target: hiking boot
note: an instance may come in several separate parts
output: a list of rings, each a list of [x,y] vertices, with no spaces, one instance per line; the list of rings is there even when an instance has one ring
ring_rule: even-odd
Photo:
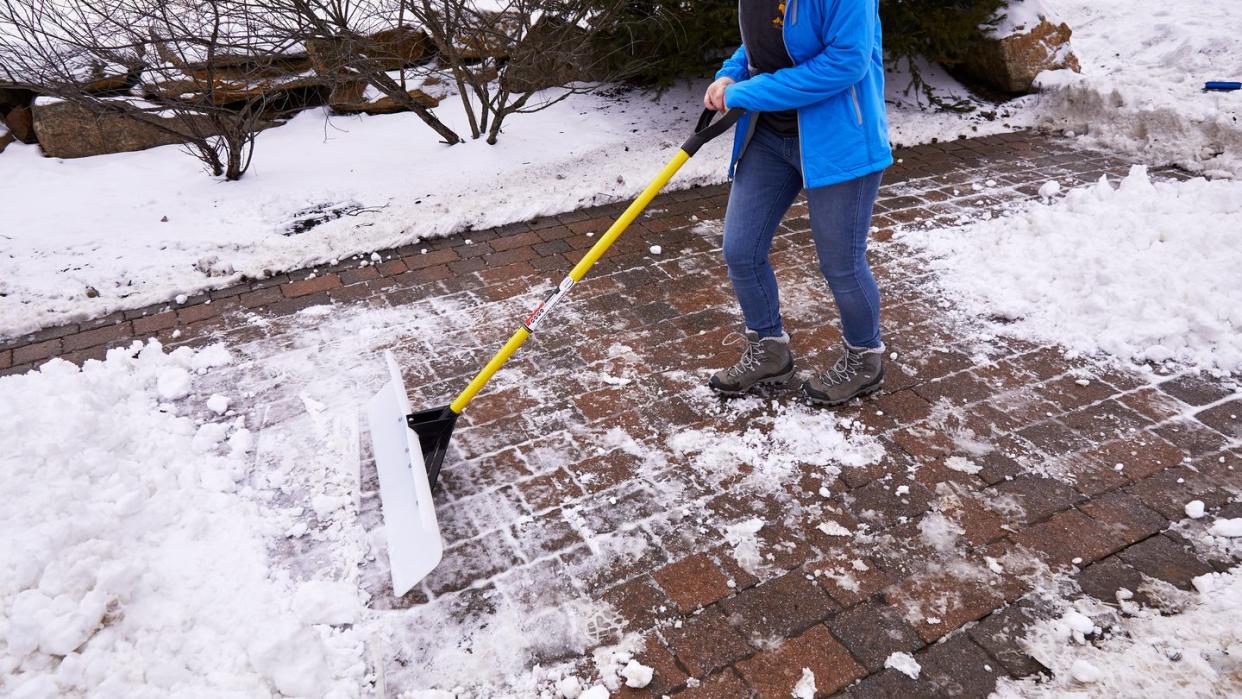
[[[882,387],[884,376],[883,358],[884,346],[872,349],[851,347],[847,344],[843,355],[826,373],[811,378],[803,383],[802,391],[811,404],[833,406],[845,403],[856,397],[866,396],[876,392]]]
[[[757,385],[784,385],[795,375],[794,359],[790,349],[788,335],[760,339],[755,331],[747,330],[744,334],[732,333],[725,338],[724,345],[745,343],[742,356],[738,363],[713,375],[708,385],[721,395],[730,396],[741,395]]]

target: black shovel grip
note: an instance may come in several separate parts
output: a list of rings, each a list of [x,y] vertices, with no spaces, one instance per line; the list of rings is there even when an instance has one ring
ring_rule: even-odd
[[[745,109],[735,108],[728,110],[721,118],[713,123],[713,119],[718,112],[705,108],[695,128],[695,132],[680,148],[692,157],[704,144],[732,128],[745,113]]]

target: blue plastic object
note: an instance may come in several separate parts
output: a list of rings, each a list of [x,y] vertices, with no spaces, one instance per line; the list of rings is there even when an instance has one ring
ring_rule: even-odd
[[[1210,81],[1205,83],[1204,90],[1207,91],[1231,91],[1242,90],[1242,82],[1232,82]]]

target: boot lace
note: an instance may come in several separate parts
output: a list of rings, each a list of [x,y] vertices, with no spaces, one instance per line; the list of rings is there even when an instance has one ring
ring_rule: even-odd
[[[862,353],[855,352],[847,348],[842,356],[822,377],[824,384],[828,386],[835,386],[845,384],[853,380],[863,367],[863,357]]]
[[[764,356],[764,350],[760,340],[753,341],[745,334],[734,332],[726,336],[721,345],[732,346],[740,343],[745,345],[742,356],[739,362],[726,370],[727,375],[735,377],[758,368]]]

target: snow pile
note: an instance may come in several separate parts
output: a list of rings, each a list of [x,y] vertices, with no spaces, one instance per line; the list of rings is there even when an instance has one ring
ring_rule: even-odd
[[[1011,0],[1008,5],[1000,10],[1001,16],[998,22],[986,32],[991,38],[999,39],[1007,37],[1017,33],[1028,32],[1045,19],[1054,24],[1060,23],[1060,19],[1048,9],[1045,0]]]
[[[733,547],[733,556],[744,569],[754,574],[761,570],[763,561],[759,548],[758,533],[764,526],[763,520],[759,518],[751,518],[725,527],[725,540]]]
[[[1242,42],[1236,28],[1242,24],[1242,3],[1216,0],[1190,0],[1173,4],[1159,0],[1134,0],[1126,2],[1091,0],[1043,0],[1043,5],[1064,19],[1073,28],[1072,48],[1081,61],[1082,74],[1066,70],[1045,72],[1037,79],[1041,92],[1036,108],[1043,123],[1085,135],[1091,144],[1133,152],[1153,162],[1178,164],[1194,171],[1242,174],[1242,102],[1237,93],[1204,93],[1203,83],[1213,80],[1238,80],[1242,73]]]
[[[918,679],[921,672],[921,666],[913,656],[905,652],[894,652],[885,660],[884,668],[891,668],[906,675],[912,679]]]
[[[1242,182],[1222,181],[1152,182],[1143,168],[1136,166],[1117,188],[1102,180],[1094,186],[1074,190],[1053,205],[1032,204],[1014,216],[934,233],[903,232],[902,240],[929,253],[945,294],[972,312],[1003,320],[996,332],[1043,342],[1055,342],[1085,353],[1104,352],[1137,362],[1170,360],[1191,365],[1228,371],[1242,368],[1242,284],[1237,283],[1242,265]]]
[[[947,458],[944,464],[948,469],[972,475],[977,474],[982,471],[982,466],[964,457],[954,455]]]
[[[817,690],[814,673],[808,668],[803,668],[801,676],[792,691],[792,696],[796,699],[814,699]]]
[[[1230,519],[1217,519],[1210,528],[1209,533],[1213,536],[1228,538],[1242,538],[1242,518],[1234,518]]]
[[[719,483],[739,473],[744,473],[743,484],[760,492],[782,492],[801,464],[817,467],[826,480],[840,474],[841,468],[859,467],[874,463],[884,455],[884,448],[878,440],[865,432],[862,425],[839,417],[830,411],[818,411],[798,405],[777,406],[775,414],[744,422],[754,425],[740,433],[721,433],[713,429],[682,431],[669,438],[668,445],[675,453],[694,455],[690,463],[711,482]]]
[[[1031,629],[1025,643],[1035,659],[1052,670],[1053,676],[1043,682],[1037,677],[1016,681],[1003,679],[994,696],[1004,699],[1015,697],[1061,697],[1073,692],[1089,691],[1091,696],[1198,696],[1208,688],[1214,688],[1213,696],[1232,696],[1242,691],[1242,568],[1227,573],[1212,573],[1194,579],[1199,594],[1179,613],[1164,617],[1154,610],[1141,610],[1137,616],[1118,616],[1107,606],[1089,600],[1079,601],[1080,609],[1069,608],[1063,617],[1040,622]]]
[[[654,672],[653,668],[642,664],[635,660],[630,660],[625,667],[621,670],[620,674],[625,680],[625,686],[632,688],[646,688],[653,678]]]
[[[117,696],[323,694],[337,689],[351,695],[361,683],[357,645],[348,635],[323,625],[351,621],[357,606],[356,590],[325,609],[324,595],[272,576],[267,548],[274,531],[265,506],[247,497],[248,439],[224,439],[229,435],[249,435],[241,421],[198,425],[172,397],[186,395],[196,377],[230,360],[219,347],[195,353],[186,347],[167,354],[156,342],[109,352],[105,362],[90,362],[82,369],[55,359],[37,371],[0,379],[0,475],[0,647],[0,694],[39,696],[90,692]],[[289,600],[318,608],[299,612]]]
[[[956,550],[959,540],[965,533],[963,528],[940,512],[933,511],[926,514],[919,520],[919,529],[922,539],[935,550],[946,553]]]

